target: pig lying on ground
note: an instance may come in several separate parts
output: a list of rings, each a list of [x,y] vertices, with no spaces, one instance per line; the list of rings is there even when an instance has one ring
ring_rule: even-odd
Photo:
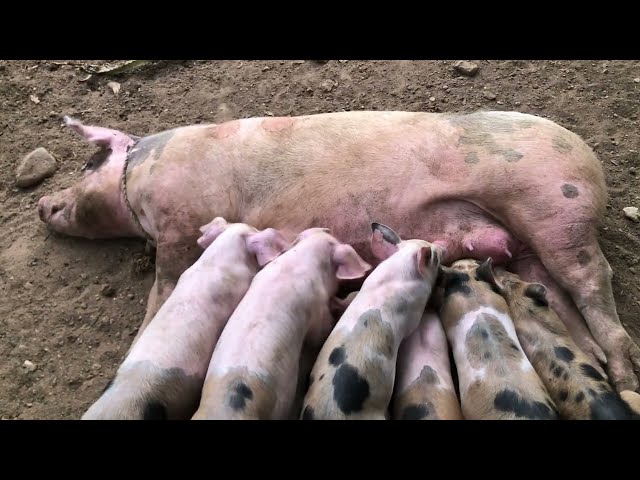
[[[438,314],[428,309],[424,314],[419,327],[401,344],[398,354],[396,381],[392,402],[392,419],[401,420],[459,420],[463,418],[459,401],[453,384],[447,339]]]
[[[248,291],[229,320],[211,357],[199,407],[192,419],[288,419],[297,417],[298,412],[292,412],[299,376],[307,377],[308,372],[299,372],[304,342],[312,348],[319,348],[329,334],[334,324],[329,303],[338,290],[338,280],[362,278],[371,267],[360,258],[351,246],[339,243],[325,228],[313,228],[301,232],[291,248],[274,260],[256,275]]]
[[[449,268],[443,267],[440,282],[444,288],[440,315],[454,354],[459,382],[462,411],[465,419],[504,420],[512,419],[551,420],[558,418],[556,407],[519,343],[506,302],[501,296],[493,291],[489,284],[476,278],[476,273],[479,263],[475,260],[458,260]]]
[[[516,275],[501,269],[494,271],[489,258],[476,271],[476,278],[486,282],[504,297],[508,305],[517,336],[528,358],[558,409],[562,418],[574,420],[627,420],[633,418],[633,412],[629,407],[611,387],[599,370],[599,366],[592,363],[578,348],[572,340],[564,326],[549,304],[546,295],[546,288],[541,284],[524,282]]]
[[[373,254],[382,261],[364,282],[359,292],[351,302],[322,347],[311,373],[310,385],[304,400],[302,419],[385,419],[394,387],[397,354],[401,342],[417,328],[437,277],[440,260],[440,249],[422,240],[402,240],[391,228],[374,222],[371,243]]]
[[[259,228],[274,227],[293,240],[296,233],[312,226],[327,226],[341,241],[353,245],[362,258],[376,266],[368,245],[368,226],[375,219],[391,225],[400,225],[399,234],[405,238],[425,238],[444,247],[443,265],[462,258],[494,258],[528,281],[546,284],[550,302],[581,349],[594,360],[607,361],[610,376],[619,391],[639,388],[635,369],[640,369],[640,350],[620,324],[611,287],[611,269],[598,244],[597,229],[608,199],[600,161],[579,137],[547,119],[513,112],[481,112],[470,114],[442,114],[399,112],[343,112],[295,117],[249,118],[216,125],[186,126],[139,138],[111,129],[86,126],[69,118],[66,125],[102,149],[88,161],[82,178],[75,186],[39,200],[39,217],[58,232],[92,238],[142,236],[156,245],[156,280],[149,297],[147,313],[135,341],[173,289],[181,273],[198,258],[198,227],[218,215]]]
[[[280,254],[288,244],[278,231],[268,229],[260,232],[245,224],[228,224],[222,217],[201,228],[204,234],[198,243],[206,250],[196,263],[182,274],[173,293],[160,309],[152,322],[129,353],[102,395],[86,412],[82,419],[189,419],[197,408],[203,383],[214,347],[227,321],[243,297],[258,269]]]

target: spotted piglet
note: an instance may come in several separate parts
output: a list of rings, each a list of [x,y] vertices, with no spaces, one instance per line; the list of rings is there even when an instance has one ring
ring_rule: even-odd
[[[575,420],[602,420],[631,419],[633,412],[597,369],[593,361],[580,350],[572,339],[562,321],[550,306],[547,297],[547,289],[542,284],[525,282],[517,275],[500,268],[493,269],[490,258],[480,266],[476,272],[477,277],[490,285],[504,297],[508,304],[518,338],[525,352],[557,407],[561,418]]]
[[[309,389],[305,397],[301,419],[385,419],[394,388],[397,354],[401,342],[417,328],[436,279],[440,260],[440,250],[426,241],[420,240],[402,240],[391,228],[375,222],[372,226],[371,248],[375,256],[382,261],[364,282],[360,290],[343,314],[320,351],[312,371]]]
[[[443,266],[439,283],[444,287],[440,315],[453,351],[458,376],[462,410],[465,419],[475,420],[530,419],[550,420],[558,418],[555,405],[520,345],[505,299],[493,290],[489,284],[476,278],[479,262],[466,259],[454,262],[450,269]]]
[[[244,295],[258,270],[278,255],[289,244],[278,231],[271,229],[260,231],[246,224],[230,224],[219,217],[200,229],[204,235],[197,241],[205,250],[199,259],[182,274],[173,292],[134,345],[103,394],[86,412],[82,419],[189,419],[197,407],[210,358],[216,343],[227,321]]]
[[[244,419],[271,420],[296,418],[298,412],[293,411],[299,378],[309,374],[300,370],[304,363],[303,346],[319,349],[335,323],[331,311],[332,299],[338,291],[338,281],[362,278],[372,267],[362,260],[350,245],[342,244],[332,236],[327,229],[313,228],[301,232],[290,248],[256,275],[249,290],[231,317],[212,355],[199,408],[192,419]]]
[[[392,418],[400,420],[458,420],[463,418],[452,378],[447,338],[437,313],[429,309],[424,313],[418,328],[401,343],[399,350],[396,371],[397,378],[392,401]]]

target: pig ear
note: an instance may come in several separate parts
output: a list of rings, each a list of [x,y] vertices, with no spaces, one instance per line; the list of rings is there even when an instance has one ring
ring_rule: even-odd
[[[228,226],[228,224],[224,218],[220,217],[216,217],[212,222],[201,227],[200,226],[200,230],[203,234],[197,241],[198,245],[203,249],[207,248],[214,242],[217,237],[225,231]]]
[[[384,260],[389,257],[398,250],[398,245],[401,241],[399,235],[389,227],[379,223],[375,222],[371,224],[372,231],[371,244],[372,253],[380,260]]]
[[[501,282],[499,282],[495,275],[492,265],[492,259],[493,258],[489,257],[477,267],[475,275],[477,280],[483,281],[490,284],[491,286],[496,288],[499,292],[503,292],[504,288]]]
[[[113,148],[117,144],[124,148],[123,144],[132,144],[136,139],[120,131],[102,127],[94,126],[88,126],[84,125],[78,120],[68,116],[64,116],[64,121],[67,127],[71,128],[75,132],[81,136],[90,143],[108,148]]]
[[[537,283],[534,283],[527,285],[523,293],[523,295],[532,298],[537,305],[542,306],[548,307],[548,301],[546,296],[547,290],[545,286],[541,284]]]
[[[267,228],[265,230],[249,235],[247,240],[249,251],[254,254],[260,267],[264,266],[281,254],[290,244],[279,231],[272,228]]]
[[[421,247],[416,256],[417,262],[417,268],[421,275],[426,275],[431,267],[435,265],[437,269],[440,265],[440,253],[437,248],[430,247]]]
[[[440,265],[438,269],[438,276],[436,282],[436,286],[440,287],[444,287],[446,284],[447,279],[449,275],[451,275],[454,271],[454,269],[441,265]]]
[[[340,244],[334,248],[333,257],[333,263],[337,266],[336,277],[340,280],[351,280],[363,277],[372,267],[362,259],[350,245],[346,244]]]

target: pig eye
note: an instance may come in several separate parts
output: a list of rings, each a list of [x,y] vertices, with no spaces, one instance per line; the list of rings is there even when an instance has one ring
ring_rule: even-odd
[[[93,154],[87,161],[82,168],[81,171],[87,170],[94,170],[101,166],[104,162],[111,154],[111,149],[101,149],[101,150]]]

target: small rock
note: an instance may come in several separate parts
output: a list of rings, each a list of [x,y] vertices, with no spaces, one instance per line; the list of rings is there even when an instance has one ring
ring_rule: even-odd
[[[34,95],[30,95],[30,99],[33,103],[38,104],[40,103],[40,101],[38,97]]]
[[[635,222],[639,222],[640,220],[640,216],[639,211],[637,207],[627,207],[623,208],[624,215],[629,219]]]
[[[436,98],[432,96],[433,97],[431,97],[428,99],[432,102],[436,100]]]
[[[101,294],[106,297],[113,297],[115,294],[115,290],[111,285],[107,284],[103,285],[100,291]]]
[[[489,91],[484,91],[483,94],[486,99],[492,100],[496,100],[497,96],[493,93]]]
[[[629,267],[629,271],[634,274],[636,274],[636,269],[633,267]]]
[[[131,301],[132,300],[134,299],[134,295],[130,293],[129,295],[128,293],[128,297]]]
[[[334,82],[330,80],[327,80],[321,84],[321,88],[326,92],[328,93],[332,91],[333,90],[335,86],[335,82]]]
[[[22,188],[31,186],[40,182],[45,178],[52,176],[57,171],[57,164],[54,158],[42,146],[24,157],[17,168],[16,173],[16,182],[17,186]]]
[[[466,61],[457,61],[453,64],[453,68],[459,73],[466,76],[472,77],[476,75],[479,69],[478,65],[472,62]]]
[[[629,168],[629,173],[633,175],[637,174],[636,173],[636,169],[634,167],[630,167],[632,168]]]
[[[633,81],[636,83],[640,83],[640,77],[637,77],[636,79],[635,77]]]
[[[25,360],[24,364],[23,362],[23,366],[28,372],[32,372],[36,370],[37,369],[37,365],[32,362],[28,360]]]
[[[91,368],[93,369],[91,370],[99,370],[101,369],[101,365],[97,363],[96,363],[94,364],[93,364]]]
[[[83,302],[83,303],[80,304],[80,306],[82,309],[86,309],[87,308],[87,304]]]
[[[31,282],[27,282],[24,284],[24,288],[26,289],[30,289],[34,286],[33,285]]]
[[[33,405],[32,403],[28,403],[26,404],[27,408],[31,408]]]
[[[263,66],[262,70],[263,72],[266,71],[270,70],[272,68],[268,66]]]

